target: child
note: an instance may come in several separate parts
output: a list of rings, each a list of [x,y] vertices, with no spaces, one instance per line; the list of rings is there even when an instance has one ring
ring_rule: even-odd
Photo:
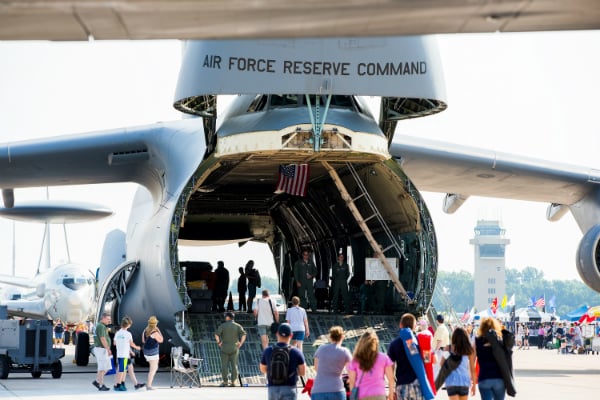
[[[470,392],[473,397],[475,394],[475,385],[477,381],[475,373],[475,352],[473,348],[467,331],[463,328],[456,328],[453,332],[451,339],[452,352],[457,355],[461,356],[461,361],[457,368],[449,374],[445,381],[448,397],[451,400],[467,400]]]
[[[138,351],[142,348],[133,342],[132,336],[128,329],[132,324],[132,323],[129,317],[124,317],[121,322],[121,329],[114,335],[114,340],[117,351],[118,369],[116,376],[116,383],[114,387],[114,391],[126,391],[125,383],[125,372],[128,371],[132,381],[136,390],[144,386],[144,383],[138,383],[133,369],[133,365],[129,365],[129,360],[132,347]]]

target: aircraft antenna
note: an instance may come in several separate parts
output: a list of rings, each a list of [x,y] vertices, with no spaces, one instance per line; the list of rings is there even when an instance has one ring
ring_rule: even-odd
[[[69,263],[71,263],[71,259],[70,254],[68,237],[65,223],[63,223],[63,228],[65,244],[67,255],[68,264]]]
[[[42,238],[42,241],[40,251],[40,255],[38,261],[37,270],[37,274],[41,273],[40,272],[40,268],[41,266],[45,248],[49,249],[49,246],[45,246],[47,238],[48,238],[49,234],[49,227],[48,223],[45,223],[44,228],[44,234]],[[47,258],[49,258],[49,251],[47,253]]]

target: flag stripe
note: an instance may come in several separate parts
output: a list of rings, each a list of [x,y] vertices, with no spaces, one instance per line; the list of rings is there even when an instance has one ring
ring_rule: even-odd
[[[277,183],[276,192],[284,192],[298,196],[305,196],[307,192],[309,172],[309,164],[303,164],[299,165],[292,164],[288,165],[281,165],[279,171],[279,178]]]
[[[537,307],[541,307],[545,306],[545,300],[543,296],[541,297],[535,302],[535,306]]]

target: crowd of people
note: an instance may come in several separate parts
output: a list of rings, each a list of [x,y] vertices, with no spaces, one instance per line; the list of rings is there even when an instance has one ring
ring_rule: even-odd
[[[343,346],[345,332],[341,326],[332,326],[329,330],[329,342],[318,347],[314,355],[315,378],[307,382],[307,389],[313,400],[345,400],[351,392],[355,400],[431,400],[438,390],[444,385],[450,400],[465,400],[478,389],[482,400],[503,400],[506,394],[515,395],[511,355],[515,344],[524,350],[529,347],[528,339],[533,330],[546,341],[550,335],[560,337],[568,334],[560,327],[516,325],[516,337],[494,318],[483,318],[476,330],[471,326],[449,329],[442,315],[437,316],[434,329],[425,318],[418,320],[413,314],[403,314],[399,321],[399,334],[389,345],[386,352],[380,352],[379,338],[375,330],[369,329],[361,336],[352,351]],[[303,341],[311,335],[307,309],[317,312],[313,282],[317,272],[309,251],[304,251],[294,266],[293,274],[296,291],[282,321],[268,290],[264,288],[256,300],[257,290],[261,286],[260,275],[252,260],[239,269],[238,288],[239,295],[238,312],[253,313],[262,348],[259,369],[266,374],[269,400],[297,399],[299,377],[305,376],[306,362],[303,351]],[[151,316],[138,343],[128,331],[134,321],[126,317],[120,323],[120,329],[114,336],[118,363],[114,391],[126,391],[125,380],[127,373],[135,389],[153,390],[153,380],[158,369],[159,349],[163,339],[156,317]],[[236,322],[233,310],[224,308],[230,274],[220,260],[215,273],[217,279],[213,299],[213,310],[224,312],[224,320],[213,334],[220,351],[222,386],[235,386],[239,375],[238,366],[240,350],[246,341],[247,333],[243,326]],[[110,390],[104,383],[106,372],[112,368],[111,339],[106,328],[111,322],[110,314],[103,314],[95,328],[94,349],[98,367],[96,379],[93,383],[100,391]],[[332,298],[335,310],[351,312],[348,289],[349,267],[340,253],[332,269]],[[149,366],[147,383],[139,383],[129,359],[141,348]],[[365,285],[376,291],[377,283],[366,281]],[[271,334],[277,339],[273,346],[268,342]],[[55,332],[61,329],[59,320]]]
[[[357,281],[357,277],[352,275],[344,254],[338,254],[336,261],[331,264],[326,272],[319,271],[315,264],[311,251],[306,249],[301,252],[299,259],[293,264],[290,276],[292,285],[290,297],[295,295],[300,301],[299,306],[316,313],[319,309],[326,308],[329,312],[351,314],[383,313],[386,309],[386,295],[392,288],[387,280],[371,280]],[[244,311],[252,314],[257,303],[257,291],[262,285],[260,273],[256,267],[253,260],[249,260],[244,267],[238,267],[237,288],[238,304],[228,301],[227,295],[230,287],[229,271],[225,268],[223,261],[218,261],[218,267],[213,271],[205,271],[202,279],[206,280],[207,288],[212,291],[211,295],[213,312],[236,311]]]
[[[369,329],[361,335],[352,352],[342,344],[346,334],[341,326],[333,326],[329,329],[328,342],[319,346],[314,354],[314,368],[316,376],[306,382],[305,388],[313,400],[346,400],[349,393],[357,391],[356,400],[429,400],[435,398],[437,390],[444,385],[451,400],[466,400],[478,390],[482,400],[504,400],[506,393],[512,396],[516,393],[512,372],[512,353],[515,342],[514,335],[493,318],[484,318],[474,333],[460,326],[450,331],[445,324],[443,316],[438,315],[436,330],[424,319],[418,320],[414,315],[407,313],[399,319],[399,334],[389,345],[386,352],[380,352],[379,338],[375,330]],[[298,381],[305,373],[307,367],[301,343],[309,331],[305,310],[299,305],[300,299],[294,298],[286,316],[286,322],[278,324],[275,332],[276,344],[269,346],[263,342],[259,368],[262,373],[266,374],[269,400],[295,400],[298,394]],[[223,386],[234,386],[237,378],[237,353],[246,339],[246,333],[242,326],[234,322],[234,312],[226,312],[225,320],[214,336],[221,350]],[[272,314],[273,310],[268,303],[268,291],[263,291],[263,296],[257,307],[257,313]],[[277,321],[273,316],[264,326]],[[266,332],[259,332],[263,337]]]

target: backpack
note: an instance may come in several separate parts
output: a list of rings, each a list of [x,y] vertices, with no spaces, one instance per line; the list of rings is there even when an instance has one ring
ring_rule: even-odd
[[[287,385],[289,377],[289,372],[288,374],[290,359],[290,346],[280,347],[276,345],[272,345],[272,352],[268,372],[268,377],[272,384],[278,386]]]
[[[260,274],[258,270],[256,270],[256,286],[259,288],[261,288],[261,278]]]

